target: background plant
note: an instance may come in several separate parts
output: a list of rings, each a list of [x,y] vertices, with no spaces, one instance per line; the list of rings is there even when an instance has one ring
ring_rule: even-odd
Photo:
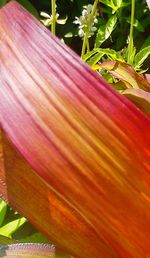
[[[3,244],[5,240],[6,242],[7,244],[10,240],[10,243],[17,243],[17,242],[22,243],[31,243],[29,242],[36,243],[49,243],[49,242],[41,233],[37,232],[34,228],[26,219],[22,217],[15,211],[8,206],[7,203],[0,199],[0,244]],[[7,237],[8,239],[4,240],[6,239],[3,237]]]

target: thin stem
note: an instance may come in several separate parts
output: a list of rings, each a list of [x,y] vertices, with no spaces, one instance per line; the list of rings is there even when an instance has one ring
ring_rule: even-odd
[[[51,0],[52,14],[52,20],[51,31],[55,36],[56,32],[56,0]]]
[[[127,61],[129,64],[133,62],[132,61],[133,50],[134,52],[133,47],[133,33],[134,23],[135,7],[135,0],[132,0],[131,7],[131,18],[130,33],[129,39],[128,52]]]
[[[90,50],[89,38],[88,37],[87,44],[87,52],[91,51]]]
[[[87,29],[87,31],[84,36],[82,48],[81,57],[82,59],[86,51],[86,48],[88,51],[89,47],[89,43],[88,39],[89,35],[89,29]],[[94,3],[90,17],[89,24],[92,24],[94,18],[97,8],[97,7],[99,0],[95,0]]]
[[[83,57],[85,54],[87,46],[88,36],[88,32],[86,32],[83,39],[82,49],[81,56],[82,60],[83,58]]]
[[[95,0],[94,3],[91,14],[90,19],[91,22],[96,12],[97,8],[97,7],[99,0]]]

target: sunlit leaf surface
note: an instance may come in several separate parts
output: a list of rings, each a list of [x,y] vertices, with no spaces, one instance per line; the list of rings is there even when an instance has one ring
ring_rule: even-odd
[[[81,258],[147,258],[150,252],[150,119],[125,97],[120,95],[84,63],[71,50],[50,34],[48,30],[16,3],[12,2],[0,11],[0,125],[4,132],[2,136],[0,168],[0,194],[9,201],[10,205],[26,217],[42,232],[55,243],[74,256]]]
[[[138,89],[140,88],[147,91],[150,91],[150,83],[137,73],[132,66],[131,66],[126,63],[121,62],[117,61],[106,61],[108,62],[103,62],[105,63],[95,65],[94,69],[96,70],[100,68],[106,69],[107,70],[115,77],[120,80],[124,82],[127,88],[134,88]]]

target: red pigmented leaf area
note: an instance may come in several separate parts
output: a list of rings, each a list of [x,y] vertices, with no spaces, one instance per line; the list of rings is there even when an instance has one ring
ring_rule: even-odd
[[[3,131],[2,136],[2,146],[0,164],[0,194],[17,210],[26,217],[41,231],[50,239],[66,251],[75,256],[81,258],[101,257],[110,258],[147,258],[150,252],[150,123],[150,119],[125,97],[120,95],[84,63],[80,59],[76,54],[63,44],[46,29],[16,2],[11,2],[0,11],[0,124]]]

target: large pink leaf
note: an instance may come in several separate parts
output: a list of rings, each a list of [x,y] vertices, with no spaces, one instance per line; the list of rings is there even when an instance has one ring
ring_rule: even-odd
[[[150,125],[150,119],[141,112],[128,100],[119,94],[84,63],[69,48],[64,45],[19,5],[12,2],[0,11],[0,124],[10,141],[3,135],[2,142],[0,169],[0,193],[9,201],[11,205],[24,215],[40,230],[61,247],[80,258],[102,257],[109,258],[143,258],[148,257],[150,250]],[[4,157],[5,167],[2,165]]]

